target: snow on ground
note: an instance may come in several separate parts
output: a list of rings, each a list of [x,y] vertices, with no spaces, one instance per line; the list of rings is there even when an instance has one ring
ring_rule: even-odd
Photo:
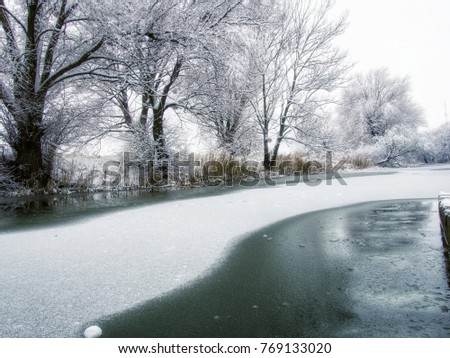
[[[226,195],[171,202],[117,212],[64,226],[28,231],[0,234],[0,337],[63,337],[78,336],[97,319],[126,309],[189,283],[207,273],[225,257],[228,250],[239,238],[250,232],[280,220],[306,212],[377,200],[420,198],[437,198],[441,191],[450,192],[450,167],[401,169],[396,174],[345,179],[347,185],[341,185],[336,181],[329,185],[308,186],[304,184],[237,191]]]

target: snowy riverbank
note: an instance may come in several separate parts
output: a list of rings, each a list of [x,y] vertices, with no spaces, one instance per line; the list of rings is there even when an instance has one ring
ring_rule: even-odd
[[[315,187],[303,184],[237,191],[226,195],[171,202],[117,212],[70,225],[29,231],[0,234],[0,337],[66,337],[75,335],[83,329],[85,324],[103,316],[119,312],[195,280],[220,263],[230,246],[245,234],[280,220],[306,212],[377,200],[420,198],[437,198],[440,191],[450,191],[450,166],[403,169],[391,175],[345,178],[347,186],[335,181],[329,186],[324,182]]]

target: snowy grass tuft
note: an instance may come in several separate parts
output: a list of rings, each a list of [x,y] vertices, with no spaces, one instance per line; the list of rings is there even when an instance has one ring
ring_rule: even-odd
[[[374,166],[374,165],[370,158],[367,156],[360,154],[354,154],[356,155],[351,155],[347,156],[344,158],[346,167],[350,169],[366,169]]]

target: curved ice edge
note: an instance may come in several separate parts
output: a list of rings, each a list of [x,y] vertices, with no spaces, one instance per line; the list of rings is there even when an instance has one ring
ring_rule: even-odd
[[[164,299],[179,292],[189,288],[210,277],[225,264],[235,248],[241,243],[246,240],[269,229],[270,227],[294,220],[299,220],[305,216],[316,215],[341,209],[346,210],[374,204],[386,205],[395,203],[419,201],[431,201],[437,199],[432,197],[427,198],[416,198],[400,199],[376,200],[361,202],[340,206],[321,209],[306,212],[288,217],[278,221],[269,223],[264,226],[238,236],[235,239],[224,252],[222,256],[210,267],[206,268],[204,272],[197,277],[169,291],[161,293],[160,295],[135,303],[125,310],[116,312],[84,323],[82,327],[87,327],[98,324],[101,327],[103,323],[112,319],[129,311],[133,311],[152,302]],[[76,332],[76,336],[81,337],[83,330],[81,329]],[[262,238],[269,240],[272,238],[264,234]]]

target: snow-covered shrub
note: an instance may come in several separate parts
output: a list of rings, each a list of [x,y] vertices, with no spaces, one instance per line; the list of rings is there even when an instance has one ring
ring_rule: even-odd
[[[384,166],[394,166],[405,165],[415,160],[422,147],[421,143],[416,133],[406,128],[396,127],[387,132],[384,136],[378,138],[373,145],[367,148],[372,151],[371,156],[372,161],[377,165]]]
[[[450,126],[447,122],[438,128],[434,130],[424,133],[421,137],[422,145],[422,149],[419,154],[418,159],[426,163],[445,163],[450,162]]]
[[[1,159],[0,161],[0,196],[7,196],[9,192],[10,193],[15,191],[18,189],[18,185],[14,178],[13,173],[12,175],[11,169],[10,171]]]

